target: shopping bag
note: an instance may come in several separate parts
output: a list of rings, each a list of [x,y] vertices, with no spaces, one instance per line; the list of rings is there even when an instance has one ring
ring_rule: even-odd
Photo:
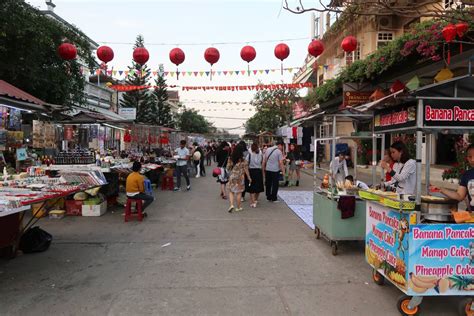
[[[19,245],[19,249],[26,253],[30,253],[41,252],[46,251],[49,247],[51,243],[52,239],[52,235],[36,226],[27,230],[21,237]]]

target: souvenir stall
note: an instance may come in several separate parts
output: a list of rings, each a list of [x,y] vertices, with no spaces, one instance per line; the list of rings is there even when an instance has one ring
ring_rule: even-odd
[[[474,131],[474,79],[470,74],[419,89],[396,104],[375,103],[370,107],[364,107],[365,110],[376,110],[373,123],[377,133],[416,133],[416,189],[414,195],[403,194],[373,190],[362,192],[361,196],[367,200],[366,214],[366,259],[373,269],[373,278],[376,283],[382,285],[386,279],[404,293],[398,300],[397,307],[402,315],[414,315],[419,312],[423,296],[460,296],[466,298],[460,301],[459,310],[464,315],[471,315],[474,311],[472,297],[474,293],[474,214],[459,209],[457,201],[450,200],[443,195],[429,190],[430,178],[431,137],[426,137],[426,189],[422,189],[422,144],[423,134],[428,135],[449,131],[463,133]]]
[[[357,195],[358,187],[355,185],[357,180],[357,168],[354,168],[354,184],[349,181],[336,181],[333,179],[329,179],[330,170],[318,167],[318,164],[313,164],[313,183],[314,187],[313,202],[313,222],[315,226],[315,230],[316,238],[323,237],[329,241],[331,245],[333,255],[337,255],[338,249],[338,242],[342,241],[357,240],[364,240],[365,236],[365,201],[361,200]],[[305,123],[312,123],[316,136],[319,125],[329,122],[332,124],[332,137],[315,138],[313,146],[314,152],[314,161],[317,161],[319,144],[323,142],[330,144],[333,153],[336,153],[336,145],[342,141],[358,139],[371,139],[373,144],[377,141],[375,134],[368,136],[338,136],[337,126],[338,120],[342,118],[357,121],[366,121],[371,119],[373,115],[367,114],[363,114],[350,110],[345,110],[330,114],[323,112],[319,115],[314,115]],[[321,184],[318,186],[317,175],[322,172],[326,173]],[[373,181],[374,183],[376,173],[374,164],[372,167]],[[357,144],[354,142],[354,149],[357,153]],[[353,165],[357,166],[357,154]],[[374,151],[373,161],[376,160],[376,152]]]
[[[107,183],[103,174],[99,171],[84,171],[62,170],[56,177],[46,175],[47,171],[39,167],[30,167],[28,172],[15,175],[4,174],[0,184],[0,249],[6,248],[10,256],[14,256],[22,236],[29,228],[33,227],[40,218],[39,214],[44,212],[47,207],[53,208],[64,198],[82,192],[87,191],[93,197],[96,190],[91,190],[102,186]],[[89,204],[81,200],[80,207],[83,216],[98,216],[104,213],[106,208],[106,202],[99,205]],[[53,211],[49,216],[63,217],[66,211]],[[28,211],[34,205],[40,205],[35,208],[31,217],[25,215],[25,211]],[[23,219],[30,219],[23,225]],[[89,196],[85,192],[83,196]],[[74,205],[77,201],[73,200]]]

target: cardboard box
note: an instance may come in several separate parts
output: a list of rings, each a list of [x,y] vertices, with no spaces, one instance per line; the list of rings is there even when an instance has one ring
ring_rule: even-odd
[[[107,201],[104,201],[104,202],[98,205],[82,205],[82,216],[101,216],[106,213],[107,207]]]

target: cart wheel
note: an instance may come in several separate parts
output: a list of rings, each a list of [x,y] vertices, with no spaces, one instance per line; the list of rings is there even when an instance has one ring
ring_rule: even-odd
[[[332,255],[336,256],[338,251],[337,243],[335,242],[331,242],[332,254]]]
[[[315,232],[314,230],[316,237],[316,239],[320,239],[321,235],[320,229],[316,227],[315,228]]]
[[[411,298],[411,297],[406,295],[402,295],[398,300],[397,305],[398,311],[402,314],[400,315],[407,316],[416,315],[420,312],[420,307],[416,305],[413,309],[409,309],[408,305],[409,305]]]
[[[384,277],[384,276],[375,269],[373,269],[372,274],[372,276],[374,283],[381,286],[384,285],[385,278]]]
[[[474,312],[473,307],[474,309],[474,303],[472,298],[465,298],[459,303],[458,312],[460,316],[474,316]]]

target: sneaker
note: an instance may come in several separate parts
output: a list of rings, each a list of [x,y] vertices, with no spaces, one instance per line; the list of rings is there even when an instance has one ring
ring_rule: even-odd
[[[228,210],[229,213],[232,213],[234,210],[234,206],[231,205]]]
[[[180,190],[177,186],[176,188],[175,186],[174,191],[179,191]]]
[[[271,201],[275,203],[280,203],[280,200],[276,199],[276,200]]]
[[[200,175],[196,175],[195,178],[200,178]]]
[[[245,202],[245,198],[243,196],[241,199],[241,202]]]
[[[239,212],[243,211],[243,208],[242,207],[240,208],[235,209],[235,212]]]
[[[191,188],[191,187],[189,184],[186,188],[188,192]]]

